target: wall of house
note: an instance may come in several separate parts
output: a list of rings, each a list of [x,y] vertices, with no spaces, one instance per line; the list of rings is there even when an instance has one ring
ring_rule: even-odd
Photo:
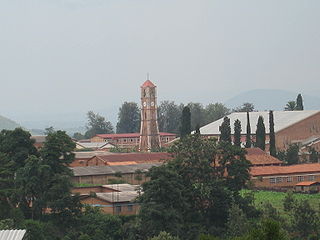
[[[89,194],[93,192],[96,193],[98,193],[113,192],[117,191],[109,188],[108,188],[100,186],[93,186],[89,187],[73,187],[71,191],[73,193],[85,194]]]
[[[297,183],[307,181],[320,181],[320,172],[316,172],[318,173],[308,173],[294,174],[280,175],[264,176],[252,177],[251,180],[255,187],[260,188],[290,188],[294,187]]]
[[[135,173],[129,173],[125,174],[122,174],[122,178],[117,177],[112,174],[108,175],[85,176],[76,176],[72,177],[72,181],[77,184],[82,184],[80,183],[89,184],[94,184],[98,185],[109,184],[111,179],[112,180],[122,180],[126,183],[127,183],[135,185],[139,185],[149,180],[150,179],[144,175],[146,174],[142,173],[141,176],[141,180],[137,180],[138,175]]]
[[[292,141],[299,140],[304,140],[313,136],[320,136],[320,113],[318,113],[297,123],[291,126],[276,133],[276,144],[277,150],[284,150],[288,148]]]
[[[113,203],[99,199],[95,197],[88,197],[86,198],[81,200],[81,203],[93,206],[100,207],[102,211],[103,212],[107,214],[120,215],[131,215],[136,214],[138,213],[140,208],[138,204],[134,203],[127,202],[121,203]]]

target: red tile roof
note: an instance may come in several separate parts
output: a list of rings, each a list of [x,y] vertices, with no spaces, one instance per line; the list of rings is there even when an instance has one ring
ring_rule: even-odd
[[[311,181],[304,181],[306,182],[301,182],[296,184],[296,186],[310,186],[314,184],[320,184],[319,182]]]
[[[155,87],[155,86],[150,80],[146,80],[141,87],[143,88],[144,87]]]
[[[246,155],[246,159],[250,161],[252,165],[258,166],[259,165],[281,165],[282,163],[280,160],[270,155],[264,151],[259,148],[246,148],[247,153]]]
[[[97,134],[96,136],[107,139],[110,138],[112,139],[117,138],[136,138],[140,137],[140,133],[123,133],[119,134]],[[163,132],[159,132],[160,136],[176,136],[176,134]]]
[[[156,162],[160,162],[164,160],[168,160],[172,158],[171,154],[167,153],[161,153],[155,152],[157,153],[125,153],[108,155],[96,156],[98,159],[108,164],[108,162],[113,163],[112,165],[117,162],[119,163],[122,162],[130,162],[141,163]]]
[[[279,175],[295,174],[310,173],[320,173],[320,163],[311,163],[307,164],[301,164],[286,166],[264,166],[252,167],[250,171],[251,175],[254,176],[258,176]]]

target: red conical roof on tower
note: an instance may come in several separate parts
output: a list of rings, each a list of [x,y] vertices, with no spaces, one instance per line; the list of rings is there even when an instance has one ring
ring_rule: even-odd
[[[140,87],[155,87],[155,86],[150,80],[146,80],[142,86]]]

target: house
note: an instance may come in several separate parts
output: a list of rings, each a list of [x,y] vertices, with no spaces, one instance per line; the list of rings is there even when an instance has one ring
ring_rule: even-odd
[[[290,144],[303,142],[310,137],[320,137],[320,110],[304,110],[302,111],[273,111],[274,119],[274,125],[277,150],[286,150]],[[255,140],[255,134],[257,126],[257,121],[259,116],[263,116],[266,130],[266,146],[268,150],[269,138],[269,111],[264,111],[260,112],[250,112],[249,117],[251,128],[252,139]],[[220,133],[219,128],[224,120],[222,118],[200,128],[201,135],[209,137],[219,137]],[[239,119],[242,127],[241,138],[244,143],[245,139],[247,122],[247,112],[234,112],[227,116],[230,120],[231,124],[233,124],[235,120]],[[231,130],[233,135],[234,132],[233,127]]]
[[[305,182],[301,182],[296,184],[295,187],[295,192],[310,193],[316,193],[320,192],[320,184],[319,182],[311,181],[307,181]]]
[[[125,182],[131,184],[142,184],[150,179],[144,175],[149,171],[150,167],[159,166],[163,163],[139,163],[141,164],[123,165],[92,166],[82,167],[76,167],[70,168],[73,172],[74,176],[72,178],[72,182],[75,184],[87,184],[100,185],[107,184],[112,182],[119,181]]]
[[[163,162],[172,158],[171,154],[163,152],[157,152],[143,153],[140,152],[136,153],[121,153],[105,155],[96,155],[91,158],[87,161],[86,166],[94,166],[115,165],[129,165],[133,164],[144,163]]]
[[[246,148],[246,158],[252,165],[253,166],[278,166],[282,165],[282,161],[272,156],[259,148]]]
[[[91,142],[108,142],[122,148],[132,148],[136,147],[137,148],[139,147],[140,137],[140,133],[122,133],[120,134],[98,134],[95,136],[91,138]],[[161,146],[165,146],[167,143],[171,141],[177,137],[176,134],[171,133],[159,132],[160,136]]]
[[[293,188],[299,183],[307,181],[320,181],[320,163],[309,163],[307,164],[300,164],[285,166],[261,166],[251,167],[250,172],[251,176],[251,180],[256,188],[261,188],[271,189],[284,188]]]
[[[89,194],[84,194],[80,195],[81,203],[95,207],[99,207],[104,213],[116,215],[130,215],[137,214],[139,210],[139,204],[135,202],[136,198],[141,194],[139,186],[135,185],[125,184],[116,184],[112,185],[105,185],[101,186],[104,191],[102,192],[92,192]]]
[[[75,154],[75,158],[73,162],[69,164],[69,167],[74,167],[87,166],[87,163],[92,157],[100,155],[109,155],[114,154],[114,153],[107,151],[77,151],[73,152]]]

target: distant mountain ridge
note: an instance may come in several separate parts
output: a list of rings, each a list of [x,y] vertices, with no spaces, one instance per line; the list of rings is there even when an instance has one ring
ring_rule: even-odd
[[[7,130],[12,130],[18,127],[22,127],[20,125],[12,120],[2,116],[0,116],[0,130],[6,129]]]
[[[253,103],[256,110],[262,111],[267,110],[283,110],[288,101],[295,101],[297,96],[299,93],[292,92],[283,90],[271,89],[257,89],[255,90],[251,90],[240,94],[225,101],[225,105],[229,108],[232,109],[241,105],[246,102]],[[304,108],[306,110],[316,110],[320,109],[320,97],[310,96],[301,92],[303,98]]]

